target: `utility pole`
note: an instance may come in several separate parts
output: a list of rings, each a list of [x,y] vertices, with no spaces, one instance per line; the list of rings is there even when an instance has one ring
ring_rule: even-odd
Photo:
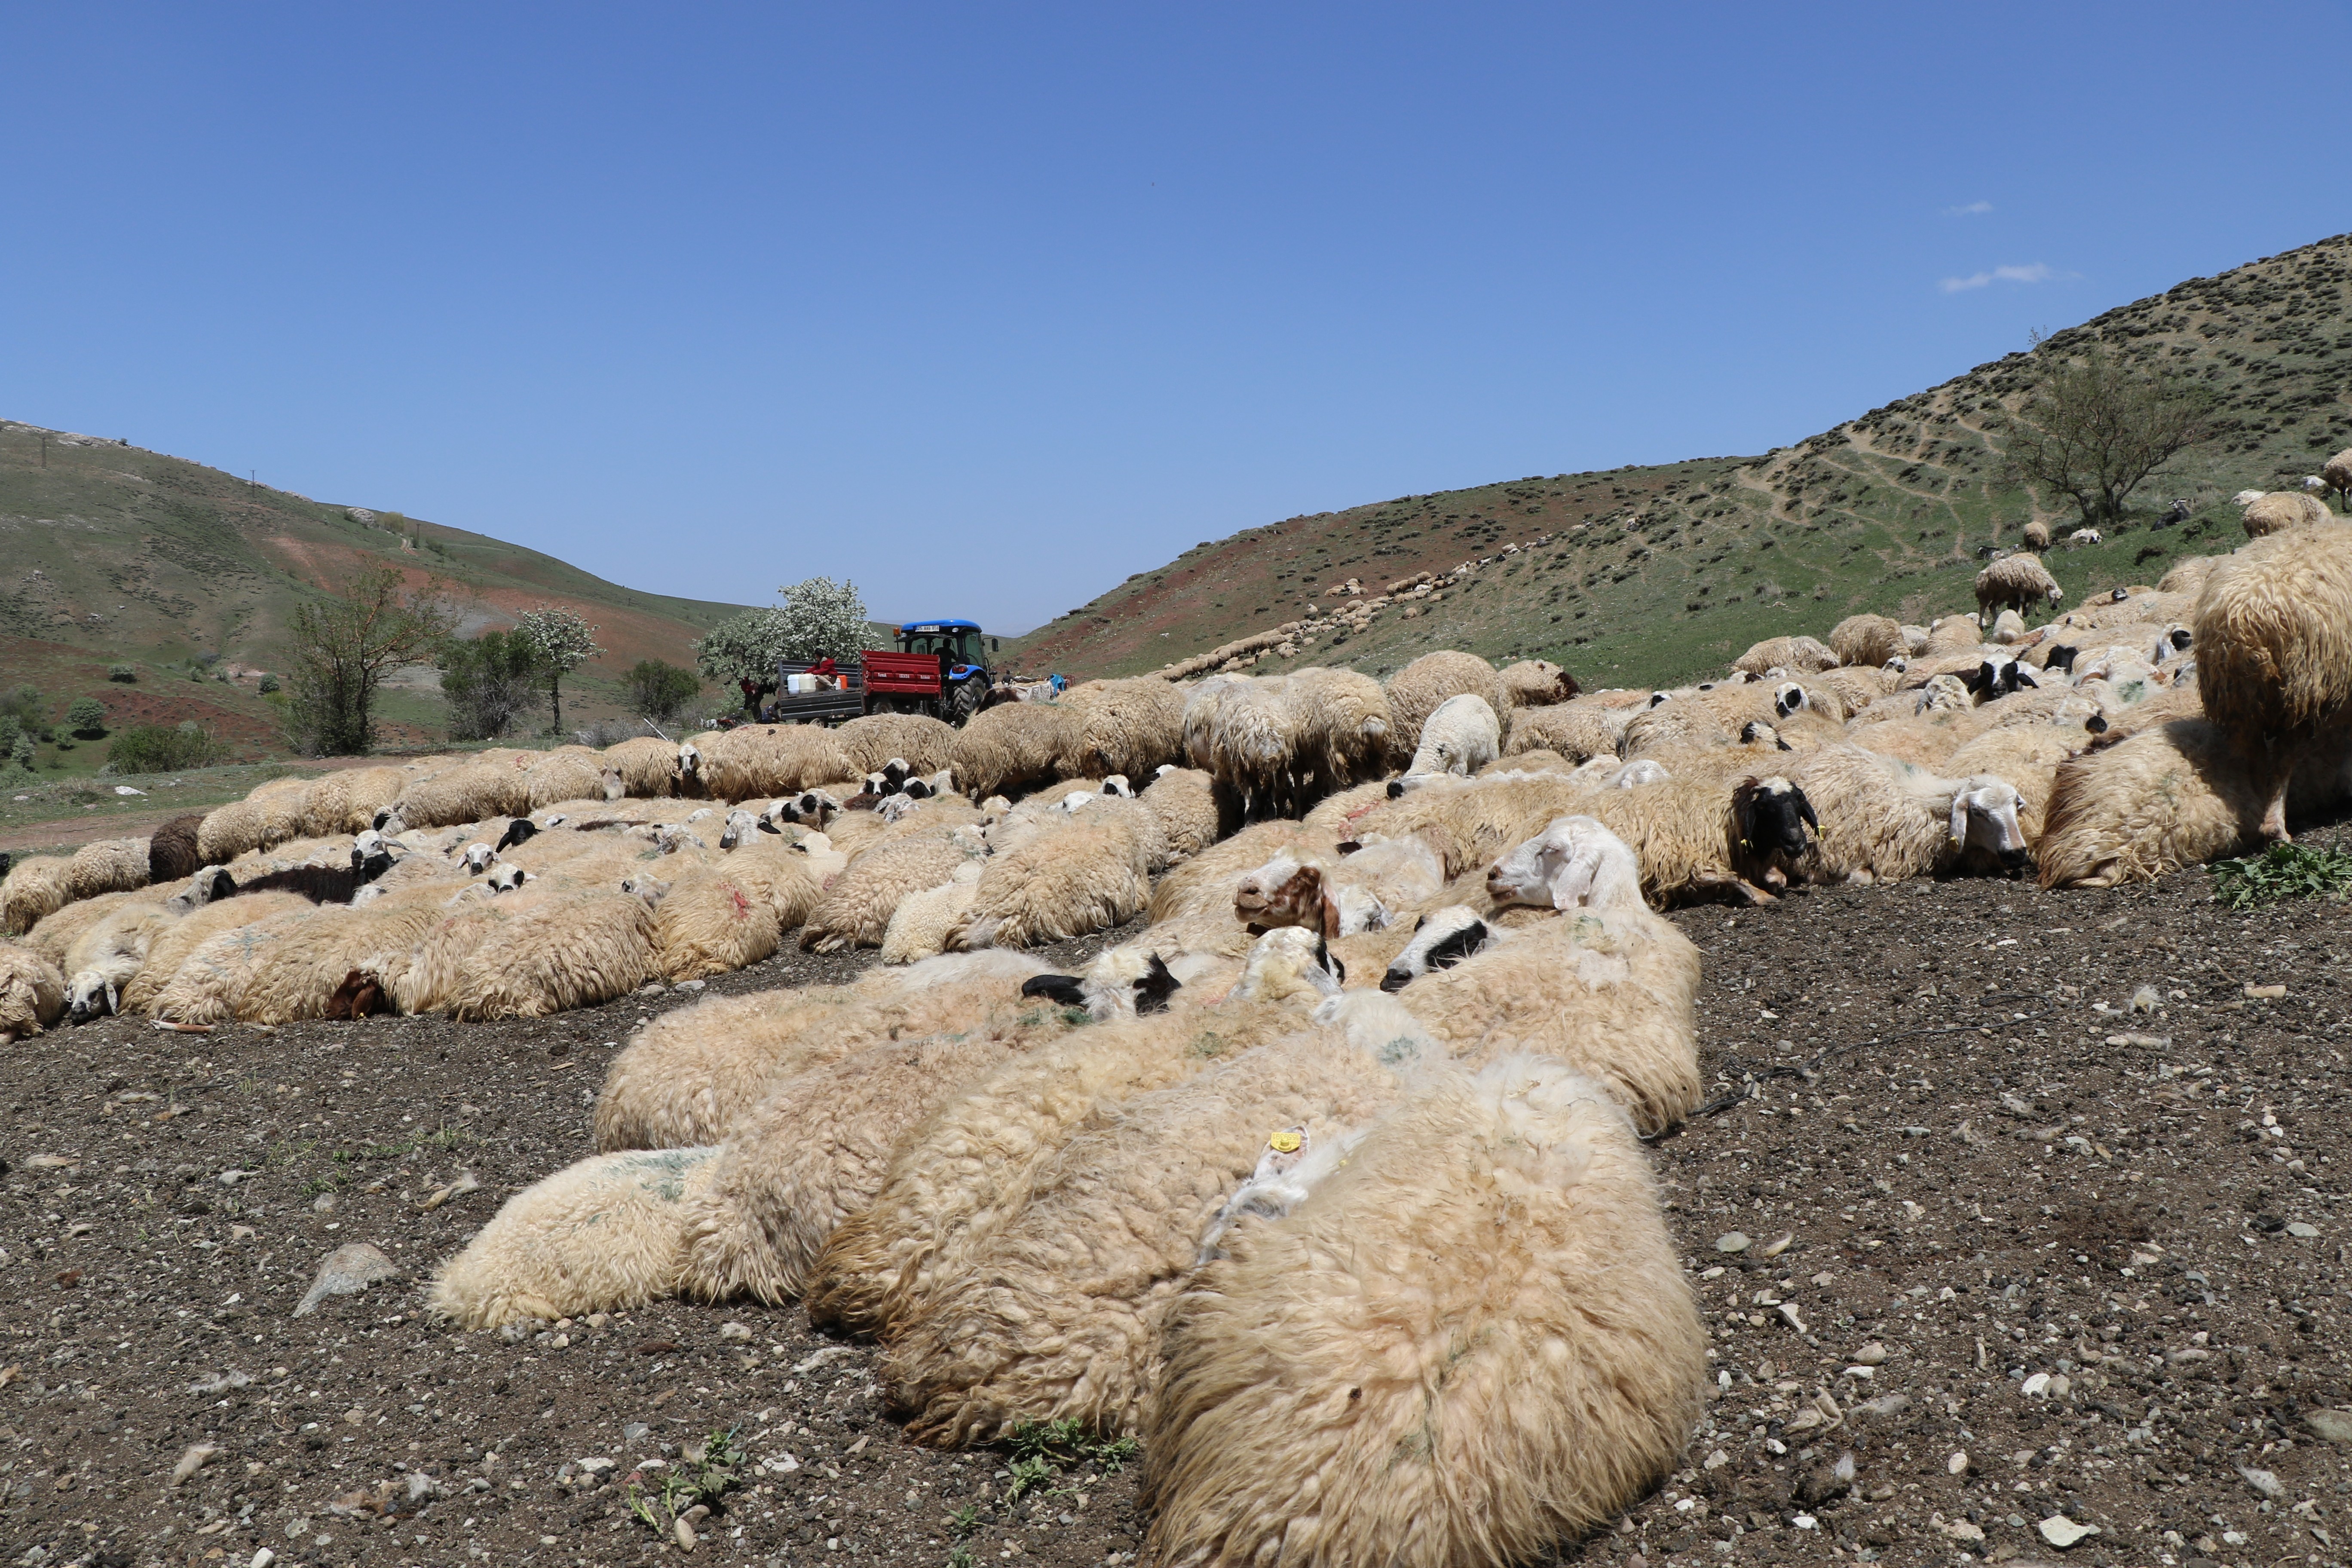
[[[47,451],[48,441],[47,434],[43,433],[39,436],[40,448],[40,466],[44,470],[47,467]]]

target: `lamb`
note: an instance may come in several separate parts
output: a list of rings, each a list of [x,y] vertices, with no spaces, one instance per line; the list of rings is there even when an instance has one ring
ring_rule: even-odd
[[[1392,763],[1402,766],[1420,750],[1423,722],[1450,697],[1464,694],[1476,695],[1497,713],[1509,710],[1512,704],[1491,664],[1472,654],[1443,649],[1420,657],[1390,679],[1387,689],[1391,716],[1389,749]]]
[[[2044,601],[2053,607],[2063,598],[2063,591],[2034,554],[2021,552],[1996,560],[1979,573],[1975,584],[1979,616],[1989,623],[1999,607],[2014,607],[2023,612]]]
[[[0,1046],[37,1034],[57,1024],[65,1013],[65,980],[53,962],[26,948],[0,941]]]
[[[2287,491],[2259,495],[2244,506],[2242,521],[2249,538],[2260,538],[2297,527],[2321,524],[2336,521],[2325,502],[2311,495]]]
[[[121,994],[144,965],[155,939],[173,923],[173,917],[158,904],[129,902],[96,924],[73,943],[64,965],[68,979],[68,1008],[71,1022],[77,1025],[122,1012]]]
[[[2052,542],[2051,531],[2046,521],[2037,519],[2027,521],[2023,528],[2022,538],[2027,550],[2038,552],[2048,549]]]
[[[1318,1139],[1370,1118],[1402,1092],[1401,1061],[1384,1061],[1381,1047],[1363,1047],[1337,1028],[1323,1028],[1243,1053],[1180,1084],[1129,1097],[1112,1114],[1092,1117],[1051,1155],[1019,1211],[975,1246],[954,1275],[940,1281],[919,1315],[897,1326],[883,1358],[888,1401],[908,1413],[909,1436],[935,1443],[989,1441],[1025,1420],[1069,1419],[1106,1433],[1134,1430],[1155,1377],[1160,1310],[1188,1273],[1225,1194],[1254,1170],[1268,1126],[1307,1125]]]
[[[968,923],[983,863],[972,860],[958,868],[948,883],[905,896],[893,913],[880,942],[879,961],[886,965],[903,965],[947,952],[955,934]]]
[[[1594,817],[1570,815],[1554,820],[1542,833],[1518,846],[1491,865],[1485,879],[1489,898],[1498,908],[1523,905],[1565,910],[1582,908],[1613,909],[1643,907],[1638,861],[1631,849]]]
[[[1496,759],[1500,751],[1500,726],[1495,709],[1481,696],[1465,693],[1448,699],[1427,716],[1421,731],[1421,741],[1406,771],[1412,775],[1448,773],[1467,777]]]
[[[430,1310],[466,1328],[486,1329],[530,1319],[551,1320],[632,1308],[677,1293],[690,1201],[709,1187],[719,1150],[696,1148],[599,1154],[557,1173],[510,1198],[464,1249],[436,1270],[428,1296]]]
[[[2297,531],[2224,560],[2209,575],[2199,602],[2194,633],[2199,686],[2206,715],[2259,754],[2254,772],[2270,796],[2260,825],[2263,837],[2277,842],[2286,839],[2285,796],[2296,753],[2313,744],[2321,731],[2340,723],[2352,701],[2352,530]]]
[[[2074,530],[2066,536],[2066,543],[2071,550],[2103,543],[2104,534],[2098,529],[2086,527]]]
[[[1873,614],[1857,614],[1842,619],[1832,631],[1828,643],[1841,665],[1852,667],[1878,667],[1908,652],[1900,626],[1888,616]]]
[[[1732,664],[1735,670],[1761,677],[1775,668],[1799,674],[1811,674],[1834,667],[1843,661],[1832,647],[1809,636],[1770,637],[1752,646]]]
[[[1517,661],[1500,670],[1496,677],[1512,710],[1556,706],[1570,701],[1580,694],[1580,684],[1561,667],[1543,658]]]
[[[148,883],[152,884],[181,881],[190,878],[205,865],[199,850],[198,835],[204,814],[198,813],[174,817],[156,828],[148,842]]]
[[[1166,1311],[1165,1367],[1146,1423],[1148,1552],[1156,1564],[1504,1564],[1529,1561],[1614,1519],[1675,1467],[1700,1410],[1707,1341],[1633,1130],[1592,1084],[1555,1063],[1513,1058],[1477,1074],[1437,1077],[1379,1121],[1283,1220],[1242,1222]]]

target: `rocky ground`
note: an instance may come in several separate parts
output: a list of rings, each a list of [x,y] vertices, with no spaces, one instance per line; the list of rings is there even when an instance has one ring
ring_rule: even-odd
[[[1676,917],[1707,955],[1702,1050],[1720,1099],[1654,1155],[1715,1341],[1717,1396],[1681,1470],[1604,1537],[1562,1550],[1573,1563],[2335,1563],[2352,1527],[2343,1286],[2352,1220],[2339,1215],[2347,909],[2306,902],[2229,913],[2197,871],[2142,889],[2055,895],[1997,881],[1804,893],[1769,911],[1689,910]],[[419,1316],[419,1282],[511,1193],[589,1151],[589,1109],[605,1063],[639,1020],[691,998],[673,991],[541,1022],[472,1026],[417,1018],[177,1037],[115,1020],[14,1047],[0,1104],[0,1563],[637,1563],[682,1555],[677,1533],[633,1518],[629,1499],[731,1480],[698,1520],[697,1557],[723,1563],[1120,1563],[1140,1545],[1131,1465],[1111,1451],[938,1453],[907,1445],[881,1409],[869,1349],[815,1337],[797,1311],[667,1305],[515,1335],[451,1333]],[[292,1316],[325,1255],[362,1240],[378,1247],[400,1276]],[[858,962],[790,954],[712,985],[729,991],[843,978]]]

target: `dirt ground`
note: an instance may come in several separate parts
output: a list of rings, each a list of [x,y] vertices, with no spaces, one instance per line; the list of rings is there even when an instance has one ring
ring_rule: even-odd
[[[1654,1152],[1714,1339],[1717,1394],[1679,1472],[1605,1535],[1561,1550],[1572,1563],[2338,1563],[2352,1526],[2351,1421],[2343,1299],[2352,1220],[2338,1218],[2346,973],[2337,958],[2352,910],[2309,903],[2223,911],[2200,870],[2124,892],[2057,894],[1991,880],[1798,894],[1768,911],[1690,910],[1675,917],[1706,954],[1703,1055],[1719,1102]],[[882,1411],[869,1348],[816,1337],[797,1310],[671,1304],[514,1335],[455,1333],[420,1317],[420,1282],[513,1192],[590,1151],[589,1110],[605,1064],[638,1021],[692,997],[668,991],[540,1022],[479,1026],[398,1018],[182,1037],[117,1020],[21,1044],[7,1058],[0,1152],[0,1563],[639,1564],[683,1554],[625,1508],[721,1433],[744,1455],[740,1482],[702,1523],[696,1558],[729,1563],[1119,1564],[1141,1544],[1131,1470],[1073,1461],[1013,1502],[1010,1455],[910,1447]],[[359,1239],[382,1247],[404,1277],[290,1316],[323,1256]],[[699,994],[841,979],[863,961],[788,954]],[[199,1444],[215,1451],[177,1485],[173,1469]],[[464,1173],[481,1184],[435,1202]]]

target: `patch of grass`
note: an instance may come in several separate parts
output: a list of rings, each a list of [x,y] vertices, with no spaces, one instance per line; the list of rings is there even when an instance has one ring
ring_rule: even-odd
[[[1023,1423],[1014,1428],[1008,1441],[1013,1455],[1007,1501],[1016,1501],[1029,1490],[1041,1487],[1057,1473],[1084,1465],[1093,1465],[1106,1475],[1117,1474],[1139,1455],[1139,1447],[1132,1436],[1107,1438],[1092,1427],[1073,1418],[1053,1421]]]
[[[740,1484],[742,1456],[736,1444],[736,1430],[712,1431],[701,1445],[690,1445],[681,1453],[679,1462],[664,1471],[657,1489],[648,1492],[636,1480],[630,1481],[625,1501],[630,1514],[666,1540],[674,1533],[679,1518],[697,1506],[714,1507],[726,1491]]]
[[[2213,900],[2228,909],[2242,910],[2271,902],[2297,898],[2324,898],[2339,901],[2352,891],[2352,849],[2310,847],[2294,844],[2273,844],[2260,855],[2212,864]]]

